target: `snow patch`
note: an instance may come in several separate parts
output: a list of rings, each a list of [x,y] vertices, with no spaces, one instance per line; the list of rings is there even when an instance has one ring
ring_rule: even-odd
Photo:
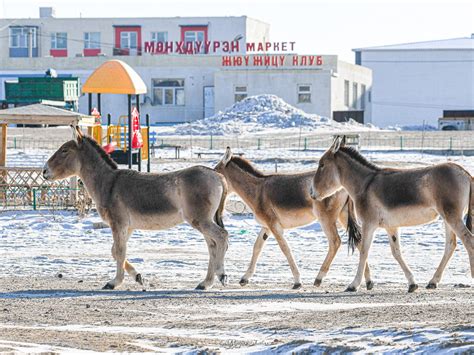
[[[178,125],[174,132],[169,131],[169,134],[183,135],[236,135],[266,131],[269,129],[294,129],[326,131],[340,131],[378,129],[372,125],[367,127],[351,119],[346,123],[338,123],[329,118],[313,114],[309,114],[297,108],[290,105],[277,96],[266,94],[248,97],[211,117],[189,123]]]

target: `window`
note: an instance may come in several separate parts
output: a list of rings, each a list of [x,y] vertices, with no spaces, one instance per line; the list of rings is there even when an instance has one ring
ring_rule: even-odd
[[[366,97],[365,99],[366,93],[366,85],[362,84],[361,87],[361,103],[360,108],[363,110],[365,110],[365,103]]]
[[[120,48],[123,49],[137,49],[137,32],[133,31],[122,31],[120,34]]]
[[[311,103],[311,86],[309,85],[298,85],[298,103]]]
[[[30,35],[32,48],[37,48],[37,41],[36,28],[32,27],[10,27],[10,48],[29,48],[29,37]]]
[[[187,42],[203,42],[205,37],[204,35],[204,31],[186,31],[184,37],[184,41]]]
[[[245,86],[235,86],[234,91],[234,102],[238,102],[246,98],[247,96],[247,87]]]
[[[58,32],[56,33],[52,33],[51,36],[51,49],[67,49],[67,33],[63,32]]]
[[[349,107],[349,88],[350,84],[349,81],[345,80],[344,83],[344,105],[348,107]]]
[[[168,38],[168,32],[151,32],[151,41],[154,42],[167,42]]]
[[[156,105],[179,106],[184,106],[184,79],[152,79],[153,93],[153,103]]]
[[[99,49],[101,48],[100,43],[100,32],[85,32],[84,35],[84,48],[87,49]]]
[[[355,109],[357,109],[358,103],[358,85],[357,83],[353,83],[353,90],[352,107]]]
[[[203,43],[200,48],[199,52],[196,51],[196,53],[205,53],[205,47],[203,42],[205,41],[205,32],[203,31],[185,31],[184,36],[184,42],[199,42]],[[193,47],[194,49],[195,51],[195,47]]]

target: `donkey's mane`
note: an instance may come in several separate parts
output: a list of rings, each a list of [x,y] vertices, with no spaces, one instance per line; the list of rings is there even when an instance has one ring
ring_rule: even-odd
[[[82,138],[86,142],[96,151],[105,163],[115,170],[119,168],[117,164],[103,148],[92,138],[84,135]]]
[[[239,168],[245,172],[250,174],[256,177],[265,177],[266,175],[257,169],[247,160],[243,158],[237,156],[233,156],[230,161],[231,162],[236,164]]]
[[[362,165],[372,170],[378,171],[382,170],[382,168],[369,161],[361,154],[355,149],[353,147],[343,146],[344,147],[340,147],[339,151],[340,151],[348,155],[348,156]]]

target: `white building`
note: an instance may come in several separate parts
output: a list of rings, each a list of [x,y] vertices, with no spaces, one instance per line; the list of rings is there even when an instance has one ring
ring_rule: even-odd
[[[372,69],[373,75],[372,93],[370,98],[372,110],[372,121],[375,125],[383,127],[390,125],[420,125],[424,123],[434,126],[438,126],[438,118],[443,116],[443,110],[474,110],[474,34],[469,37],[423,42],[354,49],[356,56],[356,63]]]
[[[269,41],[269,25],[247,17],[143,18],[58,19],[53,17],[54,12],[49,8],[42,8],[40,19],[0,19],[0,59],[0,99],[4,99],[3,82],[23,76],[42,76],[47,68],[53,68],[62,76],[77,76],[84,82],[93,70],[106,60],[117,59],[125,61],[137,71],[148,87],[148,93],[141,98],[140,109],[142,114],[150,114],[152,123],[185,122],[207,117],[247,96],[258,94],[276,94],[289,103],[308,112],[341,119],[353,118],[370,120],[370,109],[368,99],[371,88],[371,69],[339,61],[334,55],[313,55],[299,56],[295,54],[291,42],[275,44]],[[113,122],[126,113],[126,98],[118,95],[102,95],[102,114],[111,113]],[[80,111],[85,113],[87,109],[87,98],[84,94],[79,101]]]

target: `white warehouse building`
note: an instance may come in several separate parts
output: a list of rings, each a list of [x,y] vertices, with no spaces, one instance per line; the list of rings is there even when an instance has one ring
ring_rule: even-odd
[[[474,33],[469,37],[394,45],[389,45],[354,49],[356,57],[356,64],[372,69],[373,76],[372,93],[370,98],[372,111],[372,123],[381,127],[392,125],[404,126],[428,124],[434,126],[438,126],[438,118],[443,117],[443,111],[469,111],[474,110]]]
[[[103,18],[55,18],[52,8],[41,8],[39,19],[0,19],[0,100],[5,99],[4,82],[15,80],[20,77],[43,76],[47,68],[54,68],[60,76],[80,77],[82,84],[96,68],[106,60],[119,59],[130,65],[143,79],[147,87],[147,95],[141,95],[140,114],[150,114],[152,124],[185,122],[208,117],[219,111],[248,96],[260,94],[276,94],[290,104],[307,112],[343,120],[353,118],[362,121],[370,121],[370,109],[369,98],[372,82],[371,69],[341,61],[334,55],[295,55],[292,42],[274,44],[269,38],[270,26],[264,22],[246,17]],[[102,115],[110,113],[114,122],[127,111],[127,100],[121,95],[102,95]],[[85,114],[88,109],[87,95],[81,95],[78,109]],[[93,96],[93,106],[97,105]]]

